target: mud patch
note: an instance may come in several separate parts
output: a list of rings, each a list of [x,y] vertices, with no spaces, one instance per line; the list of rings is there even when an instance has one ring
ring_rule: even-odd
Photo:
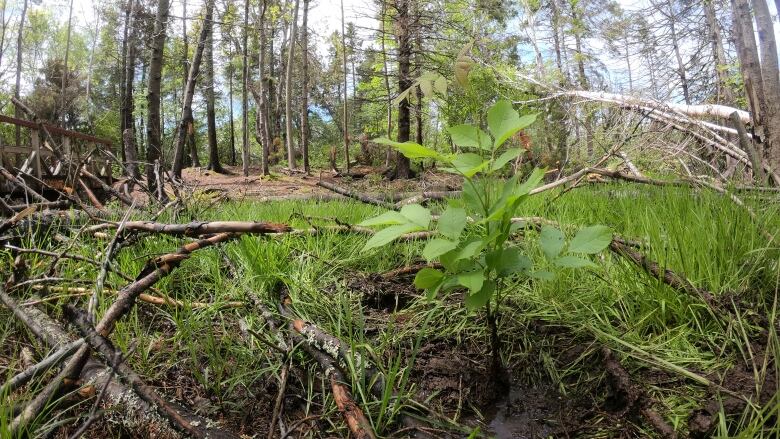
[[[395,312],[407,308],[416,298],[421,297],[409,278],[405,276],[389,279],[381,275],[367,274],[356,274],[347,281],[347,287],[351,290],[360,293],[362,297],[361,302],[364,307],[377,311],[387,313]]]

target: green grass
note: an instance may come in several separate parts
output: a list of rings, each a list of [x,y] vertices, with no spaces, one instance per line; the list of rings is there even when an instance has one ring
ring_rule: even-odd
[[[555,281],[517,280],[503,305],[500,332],[506,342],[503,356],[519,381],[549,380],[567,398],[603,387],[604,377],[597,363],[594,344],[568,365],[557,360],[562,337],[611,347],[634,377],[652,371],[665,373],[672,385],[641,383],[657,402],[655,409],[682,434],[686,433],[688,415],[713,393],[702,384],[703,379],[717,383],[734,365],[747,363],[759,383],[766,375],[777,374],[780,352],[776,329],[763,327],[755,322],[777,322],[778,248],[768,245],[745,210],[709,191],[624,185],[603,185],[577,189],[555,199],[555,193],[532,197],[517,215],[542,216],[560,222],[571,235],[582,225],[605,224],[627,238],[641,240],[648,256],[720,297],[729,294],[738,305],[737,318],[717,318],[697,299],[673,290],[608,251],[596,257],[597,270],[561,271]],[[251,291],[274,311],[282,286],[286,286],[298,315],[338,337],[388,375],[390,387],[383,400],[374,399],[360,370],[352,370],[353,393],[381,437],[400,428],[393,423],[401,408],[410,406],[418,384],[408,377],[418,345],[436,339],[484,347],[485,365],[488,361],[488,338],[481,313],[468,313],[457,297],[440,297],[435,301],[417,300],[408,308],[378,320],[362,306],[360,294],[348,287],[348,279],[361,272],[378,273],[414,262],[422,243],[400,243],[367,253],[361,251],[366,236],[325,233],[313,236],[245,237],[223,246],[199,251],[156,286],[161,292],[186,302],[213,302],[215,306],[203,309],[170,309],[141,305],[118,324],[112,339],[122,350],[136,345],[129,364],[170,397],[203,402],[199,409],[213,418],[239,419],[242,415],[267,416],[271,409],[264,400],[276,398],[276,381],[284,359],[241,328],[245,325],[274,342],[258,310],[219,308],[219,302],[246,300]],[[266,220],[286,222],[297,227],[334,223],[328,217],[350,224],[379,213],[380,209],[355,202],[230,202],[207,210],[197,220]],[[287,395],[300,411],[289,415],[291,421],[316,414],[322,435],[346,436],[345,426],[324,383],[304,354],[296,351]],[[715,434],[719,437],[772,437],[779,434],[780,397],[776,396],[764,405],[751,404],[740,414],[722,414]],[[144,237],[136,246],[122,250],[115,261],[121,271],[135,277],[149,257],[177,249],[182,240],[169,237]],[[779,203],[748,199],[759,215],[760,227],[773,232],[780,226]],[[76,261],[62,260],[57,267],[63,277],[94,281],[98,269]],[[18,340],[24,329],[0,309],[0,341]],[[71,251],[98,259],[107,242],[86,238]],[[4,347],[0,359],[8,377],[18,370],[18,349]],[[46,272],[50,259],[28,255],[31,276]],[[565,327],[565,335],[551,336],[535,332],[540,322]],[[48,236],[23,245],[60,249]],[[544,259],[535,244],[524,244],[536,262]],[[0,267],[9,267],[13,260],[8,252],[0,252]],[[231,276],[222,257],[238,266],[239,276]],[[110,274],[106,284],[120,288],[125,282]],[[7,410],[0,407],[0,431],[9,419]],[[112,301],[107,292],[99,304],[102,313]],[[649,426],[639,424],[635,434],[653,434]],[[192,219],[185,215],[160,220],[184,222]],[[396,391],[400,399],[391,405],[390,390]],[[58,305],[49,304],[47,310],[59,316]],[[253,426],[253,433],[264,433],[268,426]],[[25,297],[33,293],[16,290],[15,295]],[[758,344],[764,352],[753,352]]]

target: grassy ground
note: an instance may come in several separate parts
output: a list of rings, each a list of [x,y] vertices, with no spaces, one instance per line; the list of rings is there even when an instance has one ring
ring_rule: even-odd
[[[170,309],[141,304],[119,324],[112,338],[121,349],[135,349],[128,363],[169,398],[179,400],[236,432],[258,437],[266,436],[285,358],[266,346],[274,337],[255,308],[220,308],[219,303],[246,300],[250,292],[275,311],[281,290],[289,292],[296,313],[346,342],[386,374],[390,388],[383,400],[372,397],[361,371],[355,369],[350,377],[353,393],[379,435],[402,437],[409,433],[396,423],[400,411],[427,406],[424,417],[436,428],[458,437],[472,433],[505,436],[643,437],[657,435],[641,412],[650,407],[681,435],[696,434],[697,422],[713,422],[716,437],[776,437],[780,435],[777,372],[780,349],[778,341],[777,295],[780,272],[778,246],[770,247],[744,209],[712,192],[615,184],[580,188],[564,194],[552,193],[533,197],[518,215],[541,216],[566,224],[569,235],[582,225],[606,224],[625,237],[645,242],[643,251],[659,263],[688,277],[696,286],[709,289],[733,315],[717,317],[700,300],[671,289],[615,254],[596,255],[597,269],[560,272],[556,281],[518,280],[502,307],[500,333],[505,342],[502,357],[512,375],[513,389],[507,398],[490,386],[488,337],[482,313],[467,313],[458,292],[432,302],[417,296],[409,277],[382,279],[374,275],[415,262],[422,243],[400,243],[367,253],[361,252],[366,236],[328,233],[314,236],[246,237],[216,249],[201,250],[157,286],[162,292],[180,300],[215,303],[206,309]],[[293,437],[345,437],[349,434],[318,368],[297,348],[293,354],[282,419],[285,427],[297,429]],[[378,208],[348,201],[342,202],[227,203],[198,214],[197,220],[275,220],[306,228],[311,224],[354,223],[380,212]],[[22,347],[30,347],[38,359],[45,352],[5,310],[0,308],[0,377],[10,376],[22,369]],[[151,256],[172,251],[180,245],[180,238],[149,237],[118,254],[120,270],[134,276]],[[605,369],[604,347],[609,347],[631,375],[633,395],[620,394]],[[761,227],[774,233],[780,225],[777,202],[747,200],[756,209]],[[73,261],[59,262],[61,276],[91,285],[98,274],[96,268]],[[93,258],[108,242],[85,239],[72,252]],[[101,423],[93,431],[94,437],[119,437],[127,433],[117,424]],[[47,271],[50,259],[29,256],[31,277]],[[33,426],[39,433],[63,419],[47,416]],[[526,250],[542,265],[541,252],[530,239]],[[0,252],[4,277],[13,260],[8,252]],[[11,417],[6,404],[0,410],[0,432]],[[55,316],[64,300],[43,306]],[[111,274],[106,284],[121,287],[125,282]],[[112,299],[107,292],[100,304],[104,310]],[[41,247],[50,238],[24,244]],[[164,221],[189,222],[187,215]],[[398,393],[399,400],[390,400],[390,389]],[[33,293],[15,291],[17,298]]]

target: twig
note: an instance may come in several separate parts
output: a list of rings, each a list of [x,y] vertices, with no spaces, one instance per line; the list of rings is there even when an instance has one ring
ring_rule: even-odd
[[[28,382],[34,377],[43,373],[49,369],[56,366],[66,359],[71,355],[84,343],[83,338],[69,343],[61,347],[50,354],[38,363],[28,368],[10,379],[0,387],[0,396],[9,394],[22,386]]]
[[[160,412],[178,428],[187,434],[197,438],[239,438],[234,434],[224,430],[211,427],[209,422],[201,418],[182,407],[176,407],[171,403],[166,401],[153,389],[144,383],[140,376],[124,363],[120,363],[115,367],[118,373],[136,392],[141,398],[157,407]],[[71,319],[90,347],[107,359],[114,358],[117,351],[109,340],[99,334],[97,330],[91,326],[85,315],[72,307],[66,307]]]
[[[358,193],[354,191],[341,187],[324,180],[319,180],[317,185],[337,193],[360,201],[369,204],[393,210],[397,209],[394,204],[383,201],[367,195]]]
[[[106,250],[104,260],[100,267],[100,271],[96,281],[94,292],[89,301],[87,311],[94,325],[95,322],[95,313],[100,293],[102,292],[109,265],[119,238],[122,234],[126,223],[135,206],[135,200],[134,200],[127,210],[120,223],[114,236]]]

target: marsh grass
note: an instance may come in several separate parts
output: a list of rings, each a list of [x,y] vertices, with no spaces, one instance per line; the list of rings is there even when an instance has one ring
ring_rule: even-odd
[[[758,232],[758,226],[773,233],[780,226],[779,203],[748,199],[762,223],[757,226],[743,208],[712,192],[612,184],[576,189],[557,198],[555,193],[532,197],[517,215],[542,216],[570,226],[569,234],[582,225],[606,224],[623,236],[644,242],[643,251],[660,264],[684,275],[698,287],[710,289],[734,311],[732,318],[717,317],[697,299],[673,290],[620,257],[606,252],[596,256],[597,270],[560,271],[556,281],[520,280],[504,300],[499,332],[506,342],[502,354],[517,383],[548,382],[562,397],[576,399],[589,394],[595,404],[606,398],[605,376],[598,359],[599,345],[612,348],[628,371],[656,402],[655,408],[681,435],[686,432],[689,415],[708,398],[727,398],[728,394],[706,386],[706,381],[730,389],[729,370],[745,364],[758,387],[739,391],[771,395],[765,402],[754,400],[738,413],[719,412],[715,435],[719,437],[777,437],[780,402],[777,389],[761,389],[762,384],[776,386],[780,356],[777,328],[779,260],[777,245],[769,245]],[[414,413],[419,402],[443,413],[430,419],[434,425],[456,431],[455,423],[476,427],[484,408],[462,400],[457,408],[438,405],[436,394],[417,402],[420,382],[414,378],[415,356],[421,346],[437,340],[483,350],[484,367],[488,367],[488,340],[481,312],[467,313],[459,298],[418,299],[403,309],[378,317],[368,313],[348,280],[362,273],[378,273],[415,262],[422,243],[402,242],[367,253],[361,252],[366,236],[326,233],[310,236],[246,237],[218,248],[200,251],[156,286],[162,293],[185,302],[210,302],[215,305],[204,309],[160,308],[142,304],[118,324],[112,339],[123,350],[136,346],[128,363],[170,398],[181,401],[238,432],[265,435],[284,357],[242,329],[240,322],[274,342],[258,310],[222,308],[219,303],[245,299],[251,291],[274,311],[283,287],[291,296],[295,313],[336,336],[385,374],[387,385],[380,400],[370,394],[370,383],[354,357],[348,367],[353,393],[381,437],[394,432],[401,412]],[[380,209],[355,202],[289,202],[229,202],[207,210],[197,220],[266,220],[286,222],[299,228],[338,221],[352,224],[379,213]],[[345,436],[347,431],[324,381],[304,354],[295,349],[287,391],[285,423],[316,416],[311,436]],[[131,276],[139,272],[148,258],[176,249],[182,240],[154,235],[119,253],[115,267]],[[629,419],[619,427],[612,418],[595,416],[587,421],[592,437],[622,429],[639,436],[655,434],[640,419]],[[94,281],[97,268],[64,259],[57,265],[62,277]],[[17,343],[25,331],[4,309],[0,311],[0,342]],[[4,347],[0,357],[3,378],[19,371],[18,349]],[[72,252],[97,259],[108,242],[85,238]],[[47,270],[49,259],[28,255],[31,277]],[[49,235],[23,243],[44,248],[56,248]],[[561,361],[561,350],[580,344],[582,348],[568,362]],[[11,419],[6,403],[0,405],[0,432]],[[526,249],[535,261],[543,264],[540,250],[529,243]],[[11,267],[12,259],[8,252],[0,252],[0,266]],[[125,282],[111,274],[106,284],[120,288]],[[65,419],[50,418],[32,427],[39,429]],[[111,295],[102,295],[100,313],[113,301]],[[238,266],[238,274],[232,276],[222,257]],[[58,303],[44,305],[51,314],[60,315]],[[653,374],[662,374],[667,381],[643,380]],[[191,219],[185,215],[161,220],[183,222]],[[119,437],[119,427],[109,426],[107,432]],[[14,291],[17,296],[29,297],[32,291]],[[561,328],[551,335],[539,327]],[[37,356],[45,355],[42,347],[35,344]],[[44,384],[36,379],[30,389]]]

